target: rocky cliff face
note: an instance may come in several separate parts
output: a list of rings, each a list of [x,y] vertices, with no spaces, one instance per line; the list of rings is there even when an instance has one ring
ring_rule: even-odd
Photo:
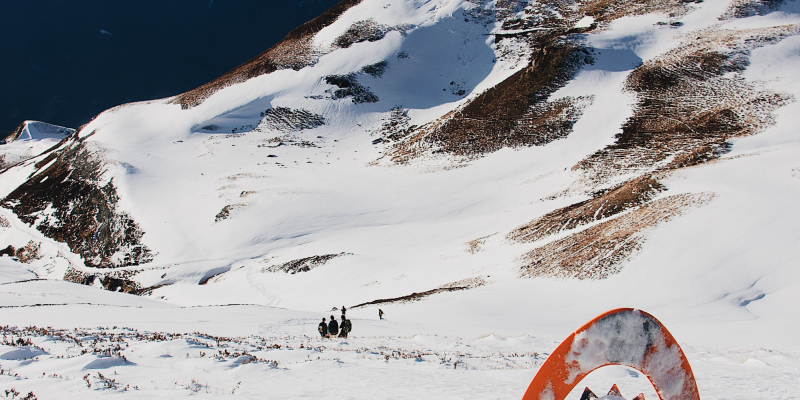
[[[129,214],[118,209],[119,198],[112,178],[107,178],[108,166],[101,149],[84,140],[92,135],[78,139],[79,131],[62,145],[50,151],[40,160],[34,164],[35,169],[28,180],[14,190],[3,199],[2,206],[11,210],[25,223],[31,225],[48,237],[67,244],[73,252],[80,255],[87,266],[98,268],[110,268],[131,266],[149,262],[154,258],[151,250],[141,244],[142,231]]]

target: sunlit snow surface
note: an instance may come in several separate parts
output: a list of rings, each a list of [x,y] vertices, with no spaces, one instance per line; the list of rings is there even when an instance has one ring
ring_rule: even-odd
[[[543,199],[565,190],[576,177],[570,167],[610,143],[631,111],[632,95],[621,90],[625,77],[634,67],[679,45],[684,34],[718,24],[760,27],[799,22],[795,1],[775,13],[723,23],[716,19],[728,5],[724,0],[698,3],[677,28],[659,26],[663,14],[621,18],[605,30],[588,35],[585,42],[598,50],[598,60],[553,96],[596,96],[568,137],[540,148],[505,149],[449,170],[441,159],[421,159],[403,167],[374,162],[387,148],[371,144],[389,110],[402,105],[415,125],[431,121],[526,66],[515,59],[495,61],[489,33],[498,27],[463,20],[470,3],[455,1],[365,1],[318,34],[315,44],[326,47],[354,22],[370,18],[388,26],[407,24],[407,31],[390,31],[382,41],[358,43],[322,56],[317,64],[299,71],[282,70],[222,90],[191,110],[159,101],[122,106],[103,113],[82,130],[81,136],[103,148],[123,207],[143,227],[143,242],[159,255],[138,278],[144,286],[167,284],[143,298],[60,281],[69,265],[80,265],[80,258],[0,208],[8,227],[0,228],[0,243],[18,248],[31,241],[42,242],[43,258],[27,265],[0,257],[0,324],[17,329],[34,325],[54,329],[39,336],[22,333],[29,345],[0,347],[0,390],[33,391],[40,399],[76,396],[299,398],[329,396],[348,398],[520,398],[544,358],[568,334],[599,313],[618,307],[637,307],[658,317],[680,342],[693,367],[702,399],[790,398],[800,396],[800,295],[800,214],[796,208],[800,193],[800,102],[778,109],[776,124],[761,134],[734,141],[733,150],[717,162],[678,171],[663,182],[671,194],[713,192],[715,200],[647,233],[647,241],[618,274],[597,282],[517,278],[517,257],[538,244],[510,244],[504,234],[535,217],[586,198]],[[800,99],[800,36],[754,50],[743,77]],[[320,341],[315,329],[321,318],[340,314],[329,309],[434,289],[448,283],[478,276],[488,284],[470,290],[437,294],[421,301],[381,306],[389,319],[377,321],[377,306],[348,310],[355,328],[349,340]],[[253,130],[261,111],[278,107],[304,110],[323,117],[327,125],[289,133],[284,147],[268,140],[287,133]],[[353,72],[382,60],[389,62],[382,78],[359,74],[357,82],[371,89],[382,101],[362,104],[324,98],[332,88],[321,77]],[[575,400],[586,385],[601,395],[615,382],[627,399],[643,391],[648,399],[657,397],[644,376],[620,367],[598,369],[576,388]],[[312,271],[294,274],[264,272],[265,268],[308,256],[347,253]],[[0,175],[0,194],[7,195],[34,171],[32,162]],[[478,252],[469,251],[468,241],[486,237]],[[467,88],[462,96],[450,91],[450,81]],[[231,206],[229,218],[214,221],[224,207]],[[244,349],[258,360],[244,363]],[[225,270],[202,287],[198,282]]]

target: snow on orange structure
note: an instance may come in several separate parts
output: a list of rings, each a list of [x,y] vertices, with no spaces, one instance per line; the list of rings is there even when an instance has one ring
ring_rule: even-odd
[[[563,400],[578,383],[591,372],[606,365],[623,365],[638,370],[647,376],[661,400],[700,400],[695,379],[688,361],[675,339],[658,320],[646,312],[629,308],[622,308],[605,312],[587,323],[564,340],[545,362],[529,386],[522,400]]]

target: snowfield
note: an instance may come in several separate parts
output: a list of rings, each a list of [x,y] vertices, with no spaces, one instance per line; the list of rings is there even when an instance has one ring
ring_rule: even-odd
[[[189,108],[172,99],[127,104],[106,111],[74,133],[28,121],[19,139],[0,147],[7,168],[0,173],[0,245],[13,247],[0,260],[0,389],[9,399],[33,392],[37,398],[126,396],[168,398],[203,396],[241,398],[521,398],[543,361],[565,337],[598,314],[621,306],[642,309],[657,317],[678,340],[691,363],[702,399],[800,399],[800,115],[800,3],[711,0],[695,3],[646,2],[652,9],[589,16],[585,1],[561,5],[521,1],[407,0],[363,0],[291,47],[303,66],[281,68],[215,89]],[[542,141],[476,153],[449,151],[446,128],[504,82],[546,64],[547,58],[522,34],[561,24],[565,43],[582,46],[591,62],[582,62],[561,82],[544,88],[547,100],[524,117],[556,132]],[[590,374],[569,396],[577,400],[586,385],[601,396],[616,382],[625,397],[658,398],[644,374],[621,367],[606,367]],[[339,316],[343,304],[354,326],[350,339],[321,340],[315,329],[322,317]],[[643,99],[668,103],[630,147],[619,146],[649,105]],[[659,97],[658,86],[693,80],[711,88],[681,97]],[[636,148],[657,128],[673,124],[662,146]],[[643,175],[658,184],[615,195]],[[662,77],[655,72],[677,69],[700,73]],[[539,226],[558,227],[520,236]]]

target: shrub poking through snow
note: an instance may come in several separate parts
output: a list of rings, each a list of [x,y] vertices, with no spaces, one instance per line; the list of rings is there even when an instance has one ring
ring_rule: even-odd
[[[31,263],[41,258],[40,249],[41,243],[30,240],[26,245],[16,250],[16,255],[20,262],[27,263]]]
[[[358,83],[356,73],[349,73],[351,74],[339,75],[330,75],[325,77],[325,83],[339,87],[332,92],[332,99],[341,99],[349,97],[352,97],[353,103],[371,103],[378,102],[379,100],[378,96],[368,90],[370,89]]]
[[[91,286],[98,282],[105,290],[135,294],[139,295],[148,293],[148,291],[154,288],[142,288],[140,284],[132,278],[141,271],[128,269],[124,270],[98,271],[97,270],[90,272],[82,271],[70,266],[65,273],[63,280]]]
[[[224,206],[222,210],[215,216],[215,222],[219,222],[229,218],[233,210],[246,206],[247,204],[239,203],[237,204],[231,204]]]
[[[410,125],[411,118],[408,115],[408,111],[399,105],[390,110],[389,114],[382,119],[383,122],[380,128],[372,134],[379,136],[378,138],[373,140],[373,144],[378,144],[384,142],[394,142],[400,140],[410,134],[416,127]]]
[[[380,61],[380,62],[366,66],[361,69],[361,72],[372,76],[375,78],[380,78],[388,67],[389,63],[386,61]]]
[[[347,30],[334,41],[334,47],[347,48],[356,43],[367,41],[373,42],[382,39],[386,34],[389,28],[384,25],[377,24],[375,21],[370,19],[356,22],[350,26]]]
[[[283,107],[276,107],[265,110],[261,114],[262,120],[254,130],[259,132],[268,131],[294,132],[306,129],[313,129],[325,125],[325,120],[321,115],[315,114],[304,109],[294,109]]]

